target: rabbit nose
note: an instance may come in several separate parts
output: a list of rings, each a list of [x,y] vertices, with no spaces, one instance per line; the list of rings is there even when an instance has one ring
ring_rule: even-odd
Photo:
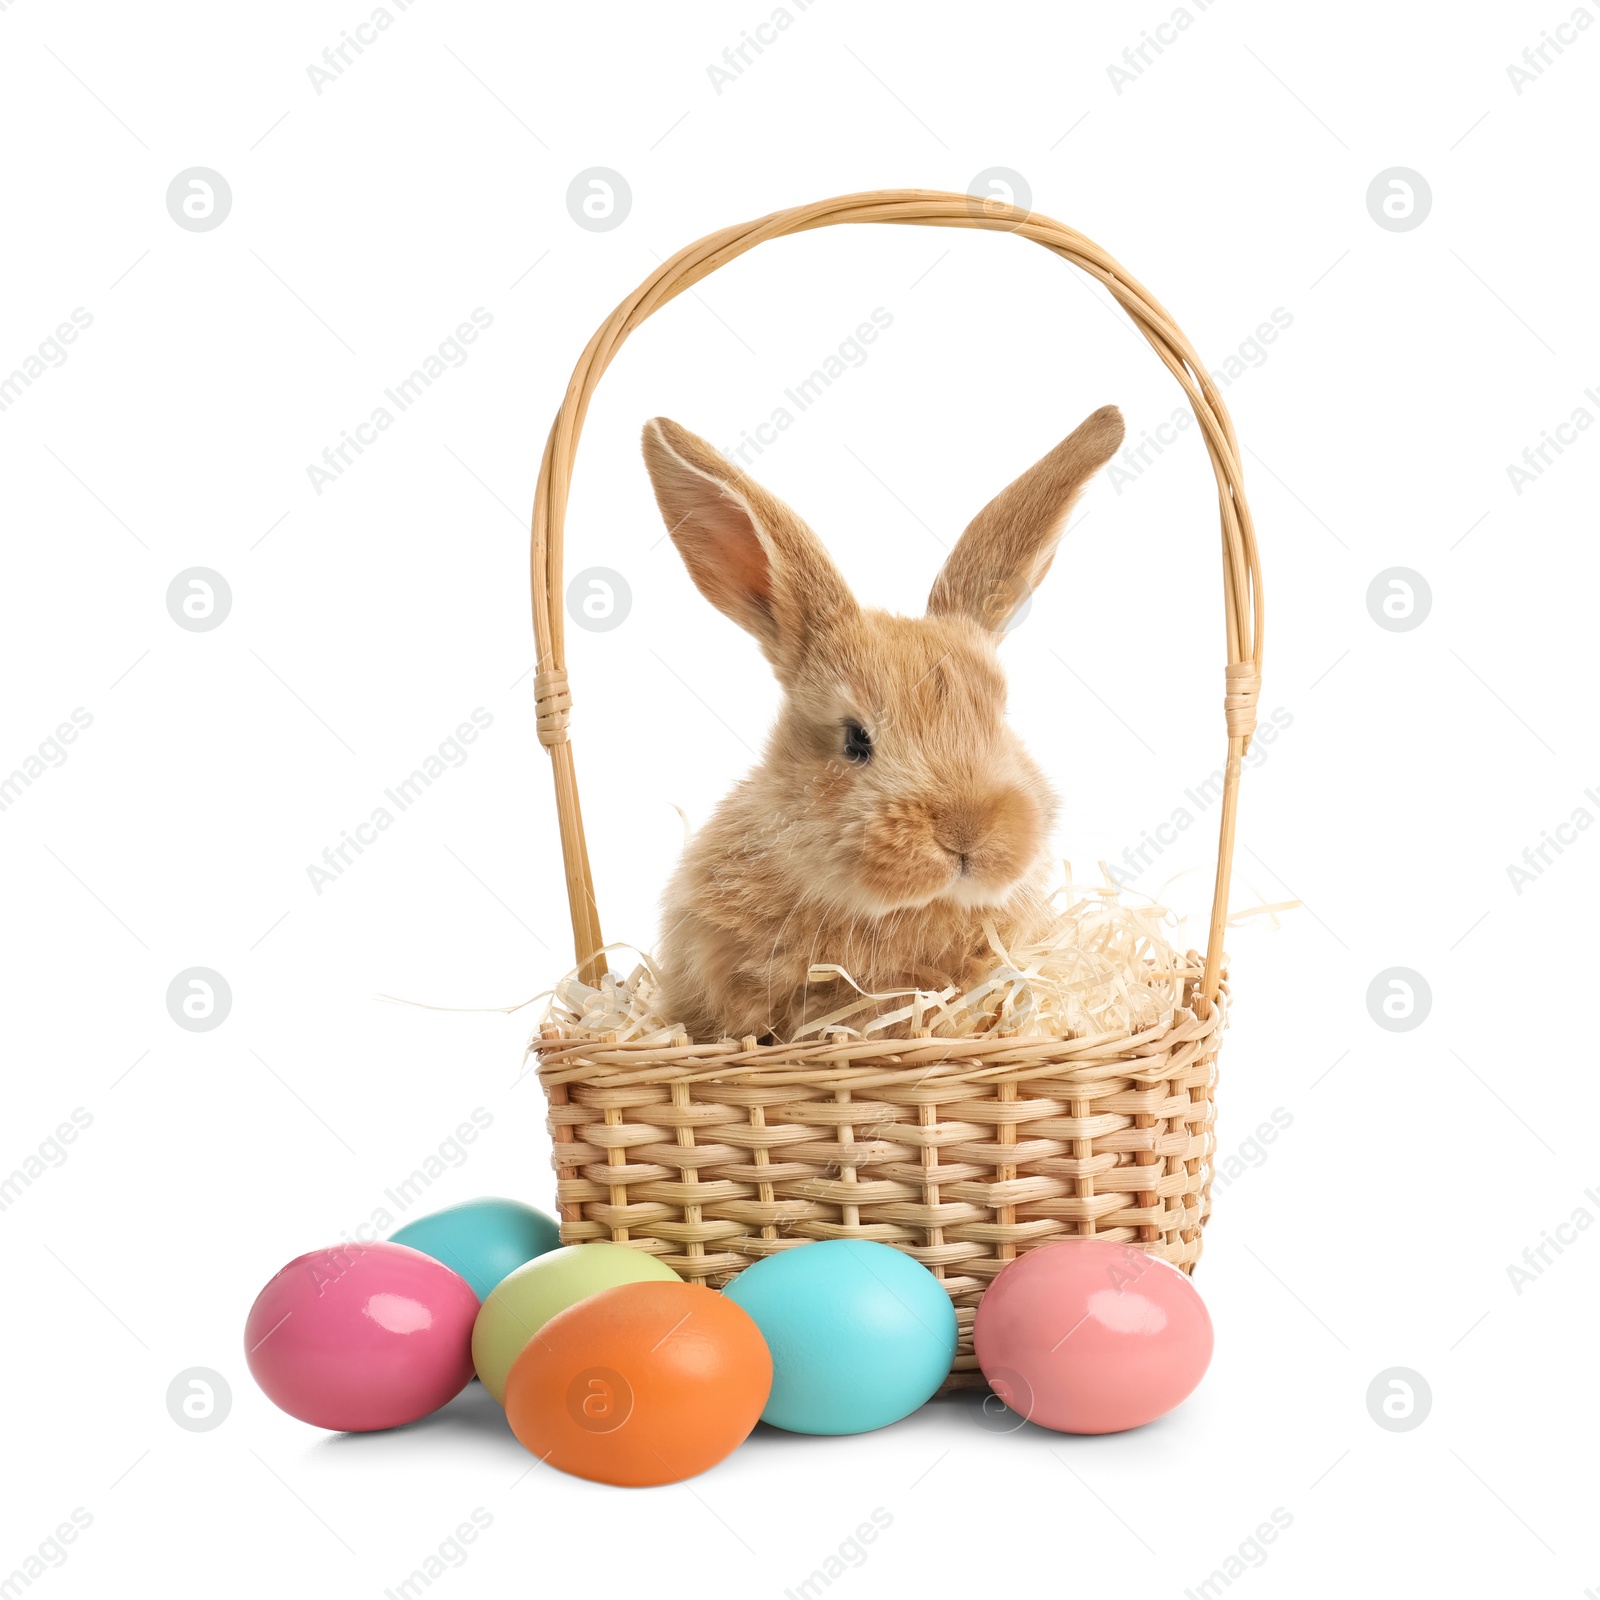
[[[939,818],[935,833],[936,842],[952,856],[958,857],[963,871],[967,871],[970,855],[979,843],[983,828],[982,820],[972,807],[947,808]]]

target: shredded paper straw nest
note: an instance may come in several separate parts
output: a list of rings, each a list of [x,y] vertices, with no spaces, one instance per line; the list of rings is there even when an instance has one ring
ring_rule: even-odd
[[[867,991],[841,966],[813,966],[812,981],[843,979],[861,998],[805,1025],[795,1038],[905,1036],[925,1030],[934,1037],[965,1038],[994,1034],[1027,1037],[1081,1037],[1132,1033],[1169,1021],[1181,999],[1185,981],[1201,975],[1199,956],[1178,957],[1167,932],[1180,926],[1173,914],[1152,900],[1130,898],[1105,871],[1102,885],[1075,891],[1069,867],[1065,883],[1050,898],[1056,916],[1040,938],[1005,947],[992,924],[984,924],[995,963],[979,981],[965,989]],[[606,1037],[615,1042],[666,1046],[682,1035],[677,1023],[655,1009],[661,982],[650,956],[635,951],[639,963],[625,976],[610,970],[594,985],[581,980],[576,969],[555,985],[542,1022],[569,1038]],[[608,945],[608,953],[632,948]]]

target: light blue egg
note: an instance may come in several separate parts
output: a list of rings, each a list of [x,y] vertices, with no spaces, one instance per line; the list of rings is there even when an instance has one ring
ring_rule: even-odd
[[[772,1390],[761,1420],[788,1431],[829,1435],[852,1434],[878,1429],[909,1415],[933,1395],[948,1373],[957,1348],[957,1320],[952,1302],[942,1283],[909,1255],[879,1243],[833,1239],[792,1248],[747,1267],[723,1292],[756,1321],[774,1360]]]
[[[556,1222],[532,1206],[510,1199],[487,1197],[464,1202],[410,1222],[391,1235],[391,1242],[406,1245],[439,1260],[465,1279],[481,1302],[509,1274],[532,1259],[558,1247],[560,1240]]]

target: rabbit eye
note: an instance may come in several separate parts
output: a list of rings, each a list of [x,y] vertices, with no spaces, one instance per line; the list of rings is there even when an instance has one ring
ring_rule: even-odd
[[[864,765],[871,760],[873,749],[871,734],[859,723],[852,720],[844,723],[844,753],[847,760],[857,765]]]

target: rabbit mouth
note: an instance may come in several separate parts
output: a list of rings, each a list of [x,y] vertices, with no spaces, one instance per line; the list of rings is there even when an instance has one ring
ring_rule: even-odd
[[[1029,879],[1029,863],[1021,862],[1008,852],[1004,861],[984,860],[981,855],[951,851],[954,858],[952,876],[941,894],[935,897],[969,910],[1004,910]]]
[[[971,867],[969,858],[963,857],[957,867],[953,878],[942,895],[936,897],[970,910],[990,909],[1001,910],[1006,907],[1024,883],[1026,874],[1019,874],[1000,884],[979,875]]]
[[[871,895],[862,896],[861,911],[878,918],[887,917],[899,912],[935,909],[941,906],[958,908],[966,912],[1004,912],[1027,881],[1025,874],[1001,884],[979,880],[969,875],[958,874],[942,886],[927,893],[890,899]]]

